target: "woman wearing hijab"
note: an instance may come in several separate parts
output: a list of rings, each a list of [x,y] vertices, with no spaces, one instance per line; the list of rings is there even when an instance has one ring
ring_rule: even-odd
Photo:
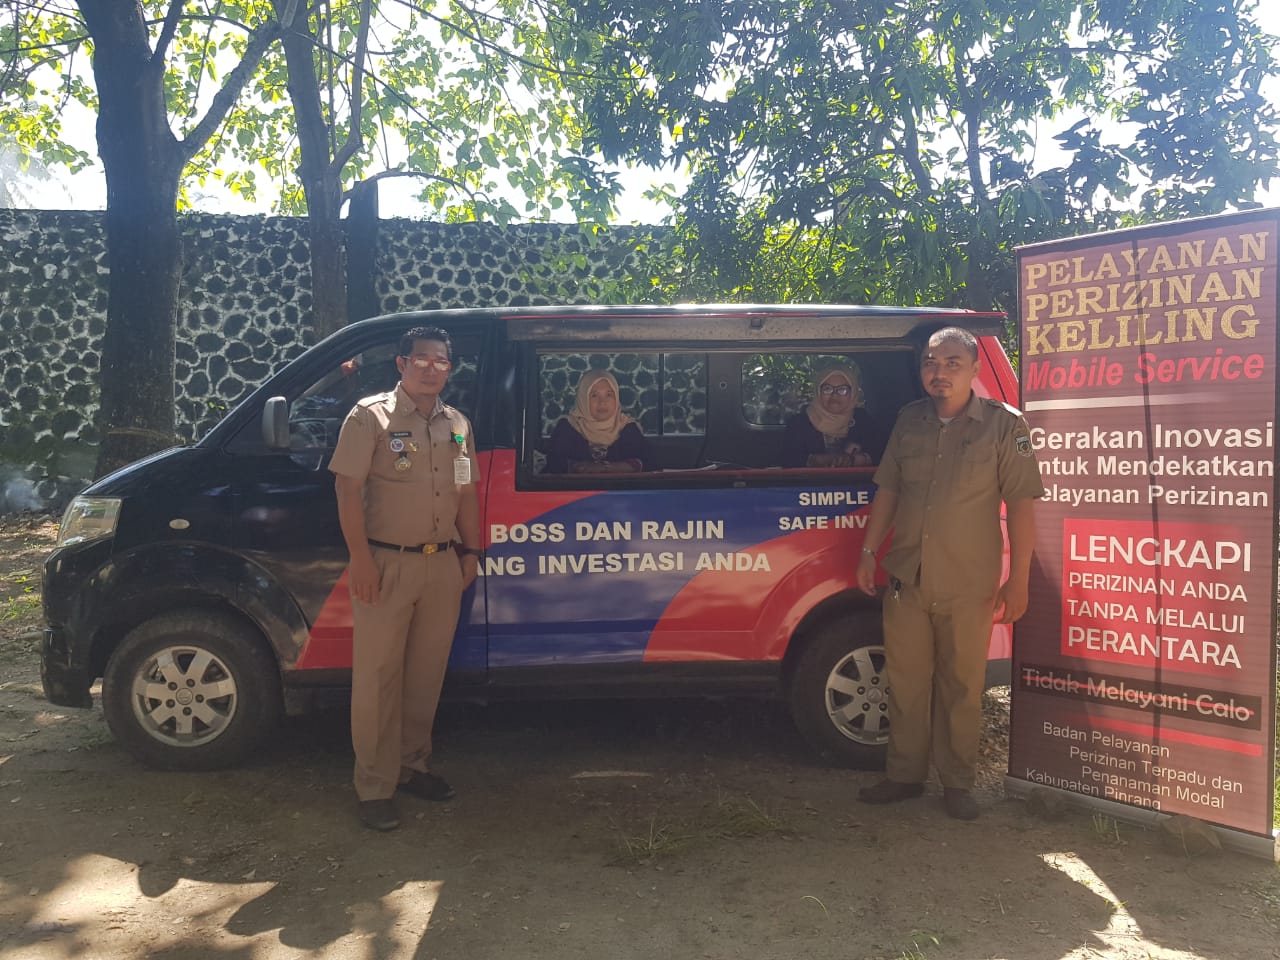
[[[878,461],[883,449],[883,442],[869,428],[867,422],[855,420],[855,415],[860,395],[860,377],[854,366],[832,365],[818,371],[814,379],[814,397],[806,409],[788,420],[786,426],[787,439],[783,465],[787,467],[835,467],[868,466]]]
[[[578,384],[575,407],[568,416],[557,423],[549,439],[546,451],[548,473],[615,473],[651,470],[652,458],[649,445],[635,421],[621,411],[617,381],[609,371],[593,369],[583,374]]]

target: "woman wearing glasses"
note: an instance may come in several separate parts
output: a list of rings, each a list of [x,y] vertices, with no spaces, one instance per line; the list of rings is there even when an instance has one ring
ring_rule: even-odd
[[[617,381],[609,371],[594,369],[583,373],[577,388],[575,406],[568,416],[557,423],[547,443],[547,473],[625,473],[652,469],[652,456],[649,445],[635,421],[621,411]]]
[[[805,409],[788,420],[786,426],[787,439],[783,467],[851,467],[870,466],[877,461],[883,449],[883,441],[876,436],[865,419],[859,420],[854,417],[861,401],[860,378],[856,366],[850,365],[829,365],[818,371],[814,379],[814,397]]]

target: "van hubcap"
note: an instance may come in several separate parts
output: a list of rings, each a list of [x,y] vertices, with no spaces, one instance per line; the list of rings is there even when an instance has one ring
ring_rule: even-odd
[[[833,724],[842,735],[858,743],[866,745],[882,745],[888,743],[888,687],[885,671],[884,646],[874,645],[857,648],[838,661],[829,673],[825,693],[827,713]]]
[[[225,663],[207,650],[199,647],[175,645],[162,650],[143,663],[134,678],[131,689],[133,710],[141,728],[155,739],[169,745],[186,747],[203,745],[219,736],[234,717],[238,701],[236,683]]]

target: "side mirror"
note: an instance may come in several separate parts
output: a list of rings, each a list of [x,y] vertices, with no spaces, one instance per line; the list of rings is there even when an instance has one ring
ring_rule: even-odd
[[[290,449],[289,425],[288,421],[289,405],[285,397],[276,396],[266,400],[263,410],[261,426],[263,439],[267,447],[274,450],[286,450]]]

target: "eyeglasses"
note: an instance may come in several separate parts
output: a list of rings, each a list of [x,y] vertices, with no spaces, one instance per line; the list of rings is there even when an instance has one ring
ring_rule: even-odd
[[[424,370],[434,370],[438,372],[447,372],[451,369],[452,365],[451,361],[447,359],[422,356],[405,356],[404,358],[417,369]]]
[[[820,393],[825,396],[829,396],[833,394],[840,397],[846,397],[851,395],[853,388],[848,385],[835,385],[823,383],[820,387]]]

